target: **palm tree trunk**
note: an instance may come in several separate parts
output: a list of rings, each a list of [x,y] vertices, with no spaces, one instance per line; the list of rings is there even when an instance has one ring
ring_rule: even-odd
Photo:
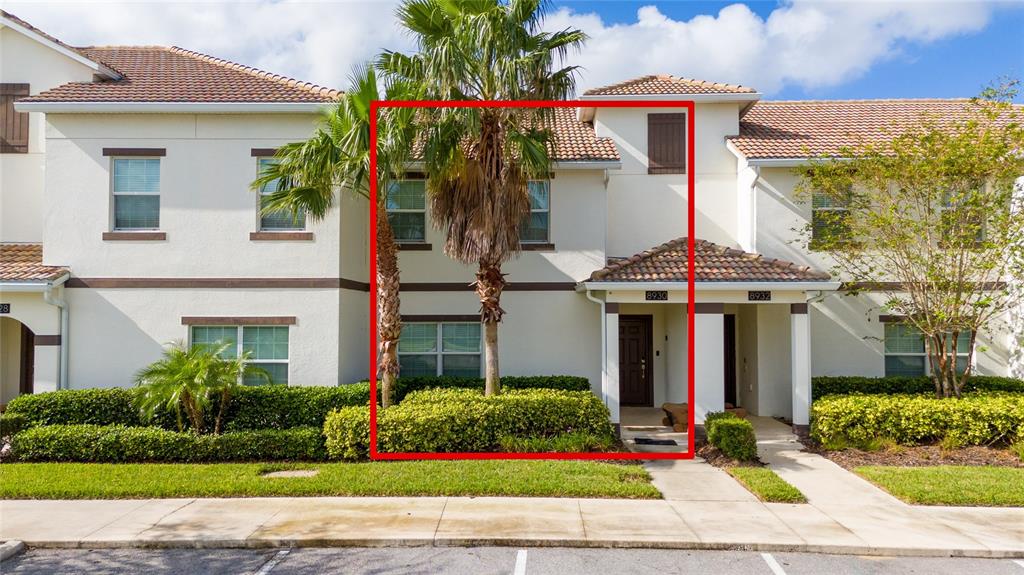
[[[500,264],[481,260],[479,264],[479,269],[476,275],[476,291],[481,303],[480,314],[485,330],[485,396],[500,394],[499,356],[498,349],[498,324],[505,312],[500,306],[500,299],[502,291],[506,284]]]
[[[382,206],[377,212],[377,295],[378,335],[380,342],[380,352],[378,360],[378,373],[381,383],[381,402],[383,407],[389,407],[392,403],[399,370],[397,347],[401,332],[400,297],[400,275],[398,263],[398,249],[388,217],[386,209]]]

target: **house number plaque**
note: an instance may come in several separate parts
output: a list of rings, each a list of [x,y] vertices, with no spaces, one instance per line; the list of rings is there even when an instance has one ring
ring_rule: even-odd
[[[668,291],[645,291],[645,301],[668,301]]]
[[[757,301],[764,302],[771,301],[771,291],[748,291],[748,301]]]
[[[9,314],[11,310],[11,304],[9,303],[0,303],[0,314]]]

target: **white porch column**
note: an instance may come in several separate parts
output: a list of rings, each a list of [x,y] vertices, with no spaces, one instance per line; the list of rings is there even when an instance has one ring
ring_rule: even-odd
[[[809,419],[811,399],[811,346],[808,304],[791,304],[791,352],[792,418],[794,429],[806,429],[809,425]]]
[[[604,338],[606,347],[606,372],[603,382],[602,394],[610,413],[611,421],[614,425],[620,424],[619,393],[619,303],[605,303],[606,323]]]
[[[694,400],[691,405],[694,410],[695,424],[703,424],[706,414],[710,412],[719,412],[724,410],[724,305],[720,303],[696,303],[694,333],[688,335],[694,338],[695,362]]]

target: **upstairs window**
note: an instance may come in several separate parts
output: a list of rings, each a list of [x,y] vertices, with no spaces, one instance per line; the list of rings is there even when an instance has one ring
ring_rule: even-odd
[[[112,158],[113,231],[150,230],[160,229],[160,158]]]
[[[29,126],[30,116],[28,112],[17,112],[14,107],[14,101],[29,96],[29,84],[13,83],[1,83],[0,88],[0,153],[28,153]]]
[[[984,215],[977,209],[971,207],[969,199],[975,194],[981,192],[983,184],[979,184],[975,190],[961,193],[946,191],[943,195],[943,203],[940,209],[940,223],[943,243],[956,246],[982,243],[985,238],[985,228]]]
[[[528,182],[528,189],[530,197],[530,212],[525,219],[520,229],[520,238],[522,243],[546,243],[550,241],[550,182],[546,180],[537,180]]]
[[[305,230],[306,224],[306,215],[304,211],[294,214],[289,210],[278,211],[265,214],[262,211],[268,200],[268,196],[280,190],[280,179],[276,179],[261,186],[260,191],[260,231],[298,231]],[[267,169],[278,161],[274,158],[259,158],[258,163],[259,174],[263,174]]]
[[[687,117],[685,113],[660,113],[656,114],[648,114],[648,174],[686,174],[686,163]]]
[[[828,244],[843,240],[849,237],[849,199],[843,200],[823,192],[815,191],[812,195],[812,247],[816,244]]]
[[[425,241],[426,216],[425,211],[426,179],[408,179],[390,182],[386,204],[390,224],[397,242],[413,243]]]
[[[273,384],[288,384],[289,326],[231,326],[192,326],[191,331],[191,345],[214,347],[225,344],[229,345],[220,356],[228,359],[234,359],[246,352],[250,353],[247,363],[265,370],[269,373]],[[265,379],[247,375],[242,383],[246,385],[258,385],[266,383]]]
[[[405,377],[442,375],[468,377],[481,377],[481,323],[452,322],[450,323],[403,323],[398,349],[400,368],[400,374]]]

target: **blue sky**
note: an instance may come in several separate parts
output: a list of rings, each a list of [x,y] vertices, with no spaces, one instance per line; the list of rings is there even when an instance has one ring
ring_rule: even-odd
[[[571,55],[571,62],[583,66],[580,89],[608,84],[645,74],[664,73],[753,86],[772,99],[972,96],[1002,74],[1024,79],[1024,1],[1002,2],[934,0],[877,1],[799,0],[749,2],[553,0],[546,25],[550,29],[577,27],[592,36],[582,53]],[[393,16],[395,0],[214,0],[129,2],[124,0],[4,0],[4,8],[72,45],[176,45],[319,84],[344,88],[351,68],[383,49],[412,50],[410,39],[396,25]]]

